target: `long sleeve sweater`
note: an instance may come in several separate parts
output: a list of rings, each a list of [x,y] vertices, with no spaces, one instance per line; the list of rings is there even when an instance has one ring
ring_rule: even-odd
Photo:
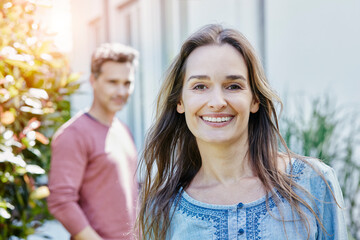
[[[128,130],[119,120],[115,119],[110,127],[104,125],[97,121],[87,114],[79,114],[59,129],[55,135],[52,144],[52,155],[49,182],[50,195],[48,199],[48,206],[50,211],[64,226],[72,236],[78,233],[89,225],[105,240],[111,240],[132,239],[131,234],[135,222],[137,189],[137,183],[135,174],[137,155],[133,140]]]

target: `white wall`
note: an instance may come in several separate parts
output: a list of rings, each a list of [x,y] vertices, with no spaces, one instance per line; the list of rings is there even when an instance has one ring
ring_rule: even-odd
[[[222,24],[226,27],[235,28],[242,32],[256,48],[259,48],[259,29],[258,14],[259,0],[195,0],[197,1],[188,0],[187,8],[188,10],[188,34],[192,33],[205,24],[215,23]]]
[[[272,85],[276,88],[281,95],[305,94],[311,96],[329,94],[332,98],[336,98],[338,103],[345,106],[360,107],[360,77],[359,73],[360,67],[360,0],[315,0],[311,1],[295,0],[273,0],[267,3],[266,20],[267,59],[266,59],[268,76]]]
[[[70,56],[72,71],[82,74],[79,80],[83,82],[78,93],[71,96],[72,106],[72,114],[73,114],[90,106],[92,99],[92,89],[89,82],[90,70],[91,54],[95,47],[95,40],[92,38],[90,30],[89,23],[97,19],[100,19],[103,12],[101,1],[92,1],[92,4],[87,4],[86,1],[80,0],[71,0],[72,26],[72,37],[73,47]],[[103,34],[103,26],[102,28],[100,37],[100,41],[104,41]],[[102,20],[100,24],[103,24]]]

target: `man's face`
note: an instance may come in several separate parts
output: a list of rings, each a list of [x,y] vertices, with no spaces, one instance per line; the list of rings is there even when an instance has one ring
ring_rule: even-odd
[[[94,96],[94,106],[104,112],[111,114],[115,113],[123,108],[127,101],[129,96],[132,94],[134,87],[134,77],[135,77],[133,65],[129,62],[121,63],[110,61],[103,63],[99,76],[96,79],[93,75],[91,78],[91,84],[93,88]]]

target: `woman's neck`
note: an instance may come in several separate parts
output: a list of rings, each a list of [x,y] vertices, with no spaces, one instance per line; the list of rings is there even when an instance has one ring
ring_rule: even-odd
[[[202,165],[196,177],[197,181],[200,181],[206,184],[206,182],[210,184],[213,183],[228,184],[232,184],[239,181],[244,178],[249,177],[254,177],[254,175],[249,161],[248,152],[248,143],[236,144],[213,144],[198,142],[199,149],[202,160]]]

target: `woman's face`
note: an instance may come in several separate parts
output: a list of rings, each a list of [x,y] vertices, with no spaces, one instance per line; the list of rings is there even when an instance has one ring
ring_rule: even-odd
[[[223,45],[210,45],[199,47],[192,52],[187,59],[185,77],[184,79],[181,99],[177,106],[177,112],[185,114],[186,123],[188,127],[197,140],[197,142],[222,143],[240,143],[248,140],[248,124],[250,112],[256,113],[260,105],[253,98],[248,79],[248,70],[242,55],[233,47],[227,43]]]

